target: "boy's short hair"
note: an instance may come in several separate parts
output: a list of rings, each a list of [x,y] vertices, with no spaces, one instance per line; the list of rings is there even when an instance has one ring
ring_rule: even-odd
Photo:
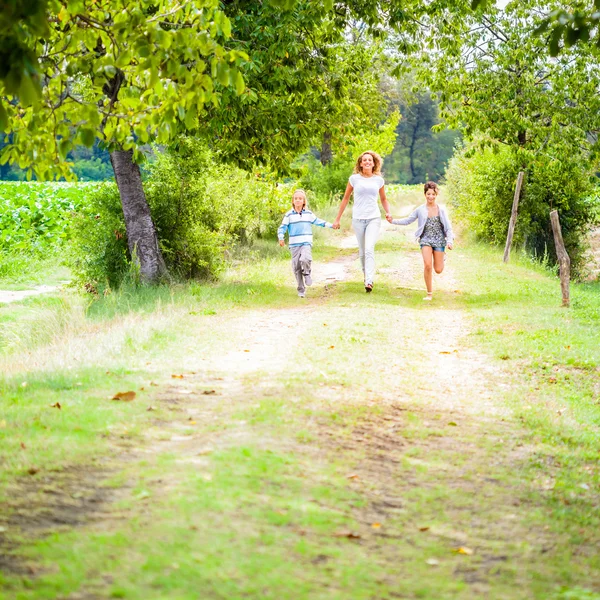
[[[304,199],[303,209],[304,208],[306,208],[307,204],[307,196],[305,190],[301,188],[297,188],[293,193],[292,198],[292,207],[293,205],[293,200],[294,196],[298,193],[300,193],[303,195]]]

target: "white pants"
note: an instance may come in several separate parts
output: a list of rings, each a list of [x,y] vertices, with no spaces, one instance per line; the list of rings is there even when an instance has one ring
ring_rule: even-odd
[[[371,219],[353,219],[352,222],[354,231],[358,242],[359,250],[359,255],[364,275],[364,280],[365,284],[374,284],[375,266],[374,252],[375,244],[378,238],[382,220],[378,217]]]

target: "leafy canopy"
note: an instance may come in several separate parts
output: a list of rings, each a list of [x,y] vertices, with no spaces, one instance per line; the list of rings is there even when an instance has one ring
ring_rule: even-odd
[[[230,22],[214,0],[199,0],[183,3],[173,0],[64,0],[60,2],[51,0],[48,4],[47,32],[41,38],[38,29],[26,29],[32,34],[25,40],[30,56],[37,56],[43,86],[36,88],[35,75],[24,77],[18,85],[9,78],[0,83],[0,129],[12,133],[12,144],[3,150],[0,160],[17,162],[20,167],[33,167],[42,178],[52,174],[67,176],[70,172],[65,157],[75,143],[91,146],[98,137],[108,149],[132,149],[138,154],[137,145],[152,140],[165,144],[183,130],[193,128],[207,104],[218,104],[222,89],[230,87],[241,93],[245,86],[238,66],[246,57],[242,52],[225,48],[223,44],[231,32]]]

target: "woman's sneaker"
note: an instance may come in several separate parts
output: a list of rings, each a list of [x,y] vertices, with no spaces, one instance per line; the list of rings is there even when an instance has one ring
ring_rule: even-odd
[[[304,281],[307,286],[311,286],[313,282],[310,274],[306,275],[304,275]]]
[[[305,293],[303,292],[299,292],[298,295],[301,298],[305,298]]]

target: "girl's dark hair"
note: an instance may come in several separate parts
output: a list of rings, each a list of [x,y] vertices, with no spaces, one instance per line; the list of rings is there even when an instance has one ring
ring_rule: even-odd
[[[431,181],[428,181],[428,182],[424,184],[424,193],[426,194],[429,189],[435,190],[436,194],[440,193],[439,192],[439,188],[438,186],[435,182]]]

